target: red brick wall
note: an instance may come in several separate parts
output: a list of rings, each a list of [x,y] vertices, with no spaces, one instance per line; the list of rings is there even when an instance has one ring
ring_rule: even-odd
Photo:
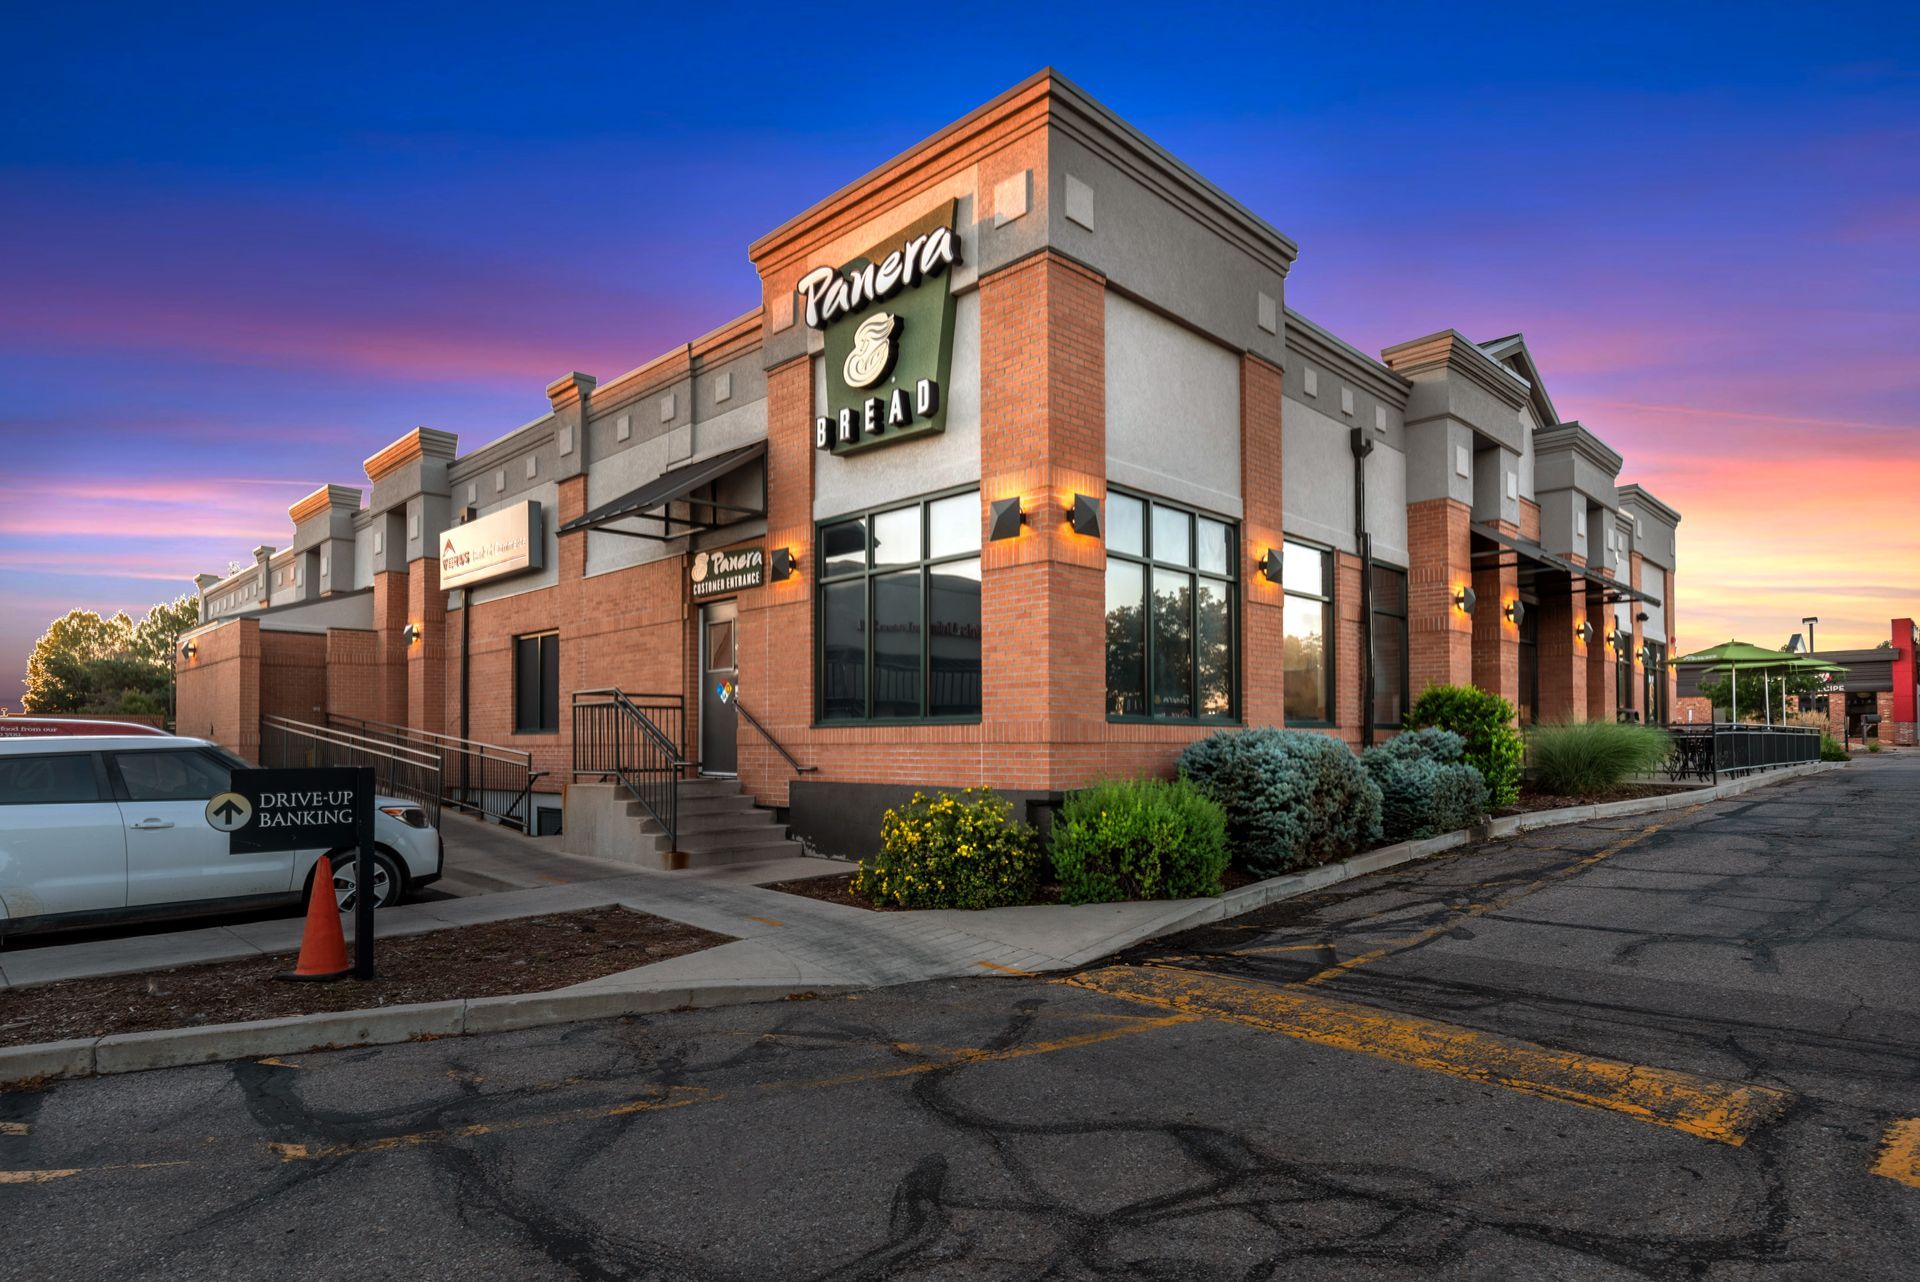
[[[176,655],[176,733],[207,739],[256,762],[260,748],[261,644],[257,619],[241,619],[226,623],[194,637],[195,655],[190,659]]]
[[[1617,690],[1616,652],[1606,639],[1615,622],[1614,611],[1605,604],[1603,591],[1596,585],[1590,584],[1586,596],[1586,617],[1594,626],[1594,639],[1586,648],[1586,715],[1589,720],[1614,720],[1616,716]]]
[[[1507,617],[1506,607],[1519,596],[1517,556],[1504,552],[1498,559],[1486,558],[1475,568],[1473,578],[1477,601],[1473,622],[1472,647],[1472,684],[1496,693],[1520,708],[1518,626]],[[1500,521],[1495,525],[1509,536],[1519,532],[1516,526]]]
[[[410,603],[408,576],[405,571],[381,571],[374,574],[374,614],[376,697],[374,719],[395,724],[406,724],[409,706],[407,688],[408,664],[404,634]]]
[[[330,715],[372,720],[380,719],[380,688],[377,637],[371,630],[330,628],[326,635],[326,708]]]
[[[1632,620],[1631,641],[1626,661],[1631,667],[1629,686],[1631,702],[1629,706],[1639,713],[1641,720],[1645,720],[1647,713],[1644,683],[1644,667],[1640,658],[1641,648],[1645,639],[1644,625],[1638,617],[1645,605],[1637,600],[1630,604],[1630,616]],[[1640,553],[1632,551],[1629,555],[1629,584],[1636,592],[1642,589],[1643,560]]]
[[[261,631],[260,636],[259,716],[277,716],[308,723],[325,724],[327,712],[327,669],[328,639],[325,634]]]
[[[1242,545],[1240,562],[1242,717],[1249,726],[1280,726],[1284,719],[1283,591],[1279,583],[1269,583],[1256,567],[1269,551],[1278,554],[1283,544],[1282,371],[1255,356],[1244,354],[1241,364],[1241,448],[1243,497]]]
[[[1667,645],[1667,658],[1671,661],[1682,653],[1677,646],[1677,612],[1676,593],[1677,571],[1669,570],[1666,575],[1664,597],[1666,635],[1656,639]],[[1677,705],[1677,667],[1669,666],[1665,671],[1666,694],[1669,708]]]
[[[1459,589],[1474,585],[1471,564],[1471,511],[1466,504],[1450,499],[1431,499],[1408,506],[1409,576],[1409,647],[1410,696],[1415,699],[1427,686],[1468,684],[1473,680],[1473,619],[1456,608],[1454,598]],[[1488,599],[1483,597],[1475,612],[1489,608]]]
[[[1357,556],[1343,552],[1335,552],[1334,608],[1335,626],[1334,673],[1335,683],[1333,715],[1339,738],[1357,749],[1361,742],[1362,697],[1365,678],[1361,639],[1361,561]]]
[[[1568,595],[1549,596],[1542,599],[1538,644],[1540,699],[1540,720],[1549,722],[1582,721],[1589,719],[1588,646],[1578,638],[1578,630],[1587,618],[1587,597],[1583,580],[1576,582]],[[1602,648],[1596,638],[1594,648]]]
[[[436,732],[445,732],[447,666],[446,593],[438,589],[438,557],[424,557],[411,562],[406,577],[408,592],[407,619],[420,629],[419,639],[404,647],[406,669],[407,725]]]

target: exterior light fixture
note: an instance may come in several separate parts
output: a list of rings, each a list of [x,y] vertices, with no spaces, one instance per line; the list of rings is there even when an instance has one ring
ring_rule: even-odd
[[[1281,548],[1269,548],[1257,563],[1257,567],[1264,579],[1271,583],[1279,584],[1282,580],[1283,569]]]
[[[1477,593],[1469,586],[1462,586],[1454,594],[1452,600],[1455,607],[1463,614],[1470,615],[1474,612],[1477,601]]]
[[[993,500],[990,506],[988,532],[989,541],[1000,541],[1016,538],[1027,518],[1021,508],[1021,500],[1017,497]]]
[[[1639,611],[1636,616],[1637,621],[1644,623],[1650,620],[1650,614],[1644,611]]]
[[[1583,620],[1575,629],[1576,635],[1583,644],[1591,644],[1595,635],[1595,630],[1590,621]]]
[[[1648,648],[1643,644],[1636,652],[1636,657],[1637,661],[1644,665],[1648,657]]]
[[[423,629],[417,624],[408,622],[403,629],[403,640],[408,645],[418,644],[423,634]]]
[[[774,550],[771,556],[770,577],[773,582],[783,582],[790,578],[798,569],[798,559],[789,548],[782,547]]]
[[[1525,606],[1517,597],[1507,603],[1503,612],[1506,618],[1517,627],[1522,623],[1526,615]]]
[[[1100,502],[1098,498],[1076,493],[1065,511],[1074,533],[1099,538],[1103,534]]]
[[[1615,650],[1617,654],[1623,652],[1627,642],[1627,638],[1616,624],[1607,635],[1607,642]]]
[[[180,648],[180,652],[182,656],[190,660],[197,654],[197,647],[194,641],[190,639],[181,644]]]

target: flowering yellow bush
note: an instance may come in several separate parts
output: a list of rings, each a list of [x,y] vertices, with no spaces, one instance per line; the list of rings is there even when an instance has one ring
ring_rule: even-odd
[[[914,795],[905,806],[888,810],[883,817],[881,850],[872,861],[862,861],[851,883],[853,892],[874,902],[916,909],[947,908],[975,909],[1026,903],[1033,898],[1040,869],[1039,846],[1032,828],[1013,819],[1011,805],[986,788]]]

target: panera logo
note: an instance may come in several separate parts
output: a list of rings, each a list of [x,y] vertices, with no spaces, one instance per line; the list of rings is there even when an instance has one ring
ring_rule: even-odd
[[[720,552],[701,552],[694,555],[690,571],[692,594],[695,599],[728,594],[760,585],[764,582],[765,559],[764,548],[754,547]]]

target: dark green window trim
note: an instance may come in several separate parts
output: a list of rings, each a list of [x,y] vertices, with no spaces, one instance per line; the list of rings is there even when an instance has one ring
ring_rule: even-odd
[[[936,557],[927,555],[931,542],[930,506],[942,500],[969,494],[976,497],[975,530],[980,530],[977,482],[915,496],[909,496],[816,521],[814,531],[814,557],[817,581],[814,588],[815,677],[814,728],[979,724],[981,713],[932,715],[928,710],[932,696],[932,571],[942,566],[970,561],[983,563],[983,551],[979,548]],[[874,609],[876,579],[917,571],[920,576],[919,716],[872,716],[876,681]],[[866,716],[826,716],[827,664],[824,599],[829,588],[850,583],[863,583],[867,626],[865,630],[864,670]],[[917,507],[919,516],[920,557],[916,560],[875,567],[871,522],[875,516]],[[864,565],[858,570],[827,574],[824,552],[824,530],[853,521],[866,523]],[[981,639],[983,664],[981,698],[984,703],[984,634]]]
[[[1227,605],[1228,664],[1228,705],[1225,714],[1176,716],[1150,713],[1127,714],[1107,712],[1109,724],[1239,725],[1241,703],[1238,569],[1241,556],[1239,521],[1214,512],[1109,484],[1107,559],[1142,566],[1144,602],[1153,602],[1153,575],[1156,570],[1185,574],[1195,583],[1202,579],[1222,587]],[[1157,559],[1153,541],[1153,508],[1182,513],[1188,518],[1188,559],[1184,562]],[[1114,550],[1111,541],[1111,497],[1118,494],[1144,504],[1141,524],[1142,554]],[[1225,526],[1227,547],[1224,573],[1198,568],[1198,521],[1200,517]],[[1154,706],[1155,631],[1150,609],[1142,618],[1142,697],[1149,710]],[[1200,699],[1200,638],[1198,625],[1190,627],[1191,702],[1197,710]],[[1103,701],[1111,709],[1111,691],[1103,691]]]
[[[1410,660],[1411,640],[1410,617],[1410,575],[1408,569],[1374,559],[1371,566],[1375,573],[1384,570],[1401,576],[1403,581],[1402,608],[1398,611],[1379,608],[1376,594],[1372,613],[1377,617],[1395,618],[1401,621],[1403,638],[1400,671],[1402,702],[1410,709],[1413,697],[1410,685]],[[1381,721],[1376,719],[1373,724],[1376,729],[1401,729],[1401,721]],[[1368,630],[1369,646],[1375,645],[1377,630],[1371,625]],[[1375,685],[1377,694],[1379,674],[1376,649]],[[1373,715],[1373,710],[1369,709],[1366,715]]]

